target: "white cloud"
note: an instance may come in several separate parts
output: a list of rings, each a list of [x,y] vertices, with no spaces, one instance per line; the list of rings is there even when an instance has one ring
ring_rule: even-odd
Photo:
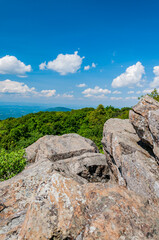
[[[122,100],[124,98],[120,97],[112,97],[109,99],[114,100]]]
[[[26,73],[27,72],[31,72],[32,68],[31,70],[31,65],[26,65],[15,57],[16,56],[11,56],[7,55],[4,57],[0,58],[0,74],[11,74],[22,75]]]
[[[82,83],[78,85],[75,85],[80,88],[88,86],[84,83]]]
[[[45,62],[40,64],[39,67],[40,70],[45,70],[46,68],[46,60]]]
[[[71,94],[68,94],[64,93],[62,96],[62,97],[67,98],[72,98],[75,97]]]
[[[115,90],[114,92],[113,90],[113,94],[121,94],[121,91],[119,91]]]
[[[154,88],[159,87],[159,66],[155,66],[153,69],[153,72],[155,75],[153,82],[150,83],[150,87]]]
[[[56,95],[56,98],[73,98],[74,96],[74,95],[66,93],[62,94],[60,94]]]
[[[136,94],[141,94],[141,91],[137,91]]]
[[[42,90],[41,92],[42,96],[49,97],[55,96],[56,92],[56,90]]]
[[[97,85],[94,89],[90,88],[84,90],[84,91],[81,93],[85,95],[85,97],[99,97],[97,98],[101,97],[102,97],[102,98],[106,96],[104,95],[111,93],[111,91],[107,89],[103,89],[98,86]]]
[[[84,69],[85,70],[87,71],[88,70],[91,68],[96,68],[96,64],[94,63],[93,62],[91,66],[89,65],[85,66]]]
[[[10,81],[12,80],[6,79],[8,80],[0,81],[0,93],[7,94],[19,94],[27,96],[28,95],[40,97],[42,96],[45,97],[50,97],[55,96],[56,92],[56,90],[43,90],[39,92],[36,91],[34,87],[30,88],[25,84],[20,82],[14,81]]]
[[[92,63],[92,68],[96,68],[96,64],[94,63]]]
[[[35,88],[29,88],[26,84],[14,81],[10,81],[12,80],[6,79],[8,80],[0,81],[0,93],[13,93],[20,94],[35,93]]]
[[[145,74],[144,66],[140,63],[142,62],[137,62],[136,64],[131,66],[126,69],[125,73],[122,74],[113,80],[112,85],[112,87],[116,88],[118,87],[122,87],[134,85],[139,85],[142,79],[143,74]]]
[[[39,65],[39,67],[41,70],[48,69],[58,72],[61,75],[66,75],[70,73],[76,73],[81,67],[82,62],[84,58],[85,57],[81,57],[78,55],[78,51],[77,51],[73,53],[75,54],[59,54],[55,60],[51,61],[49,61],[47,65],[46,62],[45,62]]]
[[[144,91],[143,89],[143,94],[149,94],[155,89],[145,89]]]
[[[90,69],[90,65],[86,66],[85,65],[84,70],[86,70],[86,71]]]
[[[134,94],[134,91],[128,91],[128,94]]]
[[[131,100],[129,99],[135,100],[139,98],[135,96],[131,96],[133,97],[127,97],[124,99],[129,100]]]

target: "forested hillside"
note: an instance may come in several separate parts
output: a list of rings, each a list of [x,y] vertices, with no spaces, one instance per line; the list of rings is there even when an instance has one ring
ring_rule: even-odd
[[[129,108],[125,108],[119,109],[111,106],[104,108],[103,105],[98,105],[97,109],[91,108],[85,108],[78,110],[73,110],[70,112],[42,112],[31,114],[18,118],[11,118],[1,121],[0,122],[0,147],[9,150],[24,148],[31,144],[41,137],[48,134],[59,135],[70,133],[77,133],[82,136],[89,138],[96,143],[100,150],[102,150],[101,141],[102,136],[103,126],[106,120],[110,118],[128,118],[128,114]]]

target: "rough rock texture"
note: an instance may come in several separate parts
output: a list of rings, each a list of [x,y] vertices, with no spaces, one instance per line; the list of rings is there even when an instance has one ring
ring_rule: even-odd
[[[43,160],[29,165],[23,172],[11,179],[1,183],[0,190],[1,199],[0,210],[0,240],[11,240],[15,239],[22,240],[51,240],[55,239],[76,240],[92,240],[96,239],[107,240],[111,240],[120,239],[118,240],[146,239],[157,240],[159,235],[158,207],[157,202],[152,203],[128,190],[122,187],[115,185],[100,183],[91,183],[81,184],[70,177],[66,177],[61,173],[52,170],[53,163],[49,160]]]
[[[54,162],[61,159],[65,159],[74,156],[78,156],[82,154],[87,152],[91,152],[98,153],[99,151],[94,142],[90,140],[80,136],[77,134],[66,134],[61,136],[47,135],[41,138],[34,143],[30,146],[26,148],[27,160],[29,162],[36,162],[46,158]]]
[[[138,104],[133,107],[129,115],[130,121],[134,127],[140,139],[145,143],[152,147],[153,145],[153,137],[150,130],[149,125],[148,117],[149,115],[149,111],[151,111],[159,109],[159,102],[158,102],[152,98],[147,95],[140,100]]]
[[[159,103],[158,103],[146,95],[133,109],[130,113],[130,120],[110,119],[105,123],[102,141],[105,155],[99,153],[98,149],[92,141],[75,134],[71,134],[60,136],[47,136],[43,137],[26,149],[28,165],[21,173],[9,180],[0,183],[0,240],[115,240],[144,240],[148,239],[155,240],[159,240],[159,167],[156,160],[156,156],[159,157]]]
[[[153,151],[159,161],[159,110],[155,110],[157,111],[149,111],[148,116],[148,124],[153,140]]]
[[[105,155],[98,153],[85,153],[85,154],[71,158],[57,161],[53,166],[53,169],[59,172],[65,173],[65,175],[70,176],[75,179],[79,181],[84,183],[89,182],[108,182],[110,179],[110,172]],[[79,176],[83,178],[79,178],[76,176]]]
[[[150,198],[159,198],[159,168],[151,150],[151,149],[145,147],[137,135],[133,127],[129,122],[129,120],[114,119],[110,119],[104,124],[104,129],[102,142],[104,147],[104,149],[108,163],[116,181],[121,185],[125,185],[128,189],[132,190],[138,194],[145,197]]]

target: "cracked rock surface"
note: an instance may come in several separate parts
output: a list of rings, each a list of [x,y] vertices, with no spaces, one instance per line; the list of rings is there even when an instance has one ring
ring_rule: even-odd
[[[145,239],[158,240],[159,232],[159,167],[158,163],[159,125],[159,110],[158,112],[159,103],[158,103],[146,95],[133,109],[130,113],[130,120],[110,119],[104,125],[102,144],[105,155],[99,153],[98,149],[92,141],[75,134],[66,134],[62,136],[46,136],[41,138],[26,149],[27,159],[28,164],[24,170],[16,176],[6,181],[0,183],[0,240],[147,240]]]

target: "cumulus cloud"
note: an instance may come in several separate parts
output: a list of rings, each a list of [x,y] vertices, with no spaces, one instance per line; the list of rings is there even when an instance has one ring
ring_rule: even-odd
[[[154,80],[150,83],[150,87],[154,88],[159,87],[159,66],[155,66],[153,69],[153,73],[155,74]]]
[[[1,58],[0,59],[0,74],[10,74],[23,75],[27,73],[25,72],[31,72],[32,68],[31,70],[31,65],[26,65],[15,57],[16,56],[11,56],[7,55]]]
[[[141,94],[141,91],[137,91],[136,94]]]
[[[39,91],[41,92],[36,91],[34,87],[30,88],[25,84],[21,82],[13,81],[12,81],[8,79],[0,82],[0,93],[7,94],[15,94],[36,96],[42,97],[40,96],[46,97],[50,97],[55,96],[56,92],[56,90],[45,90]]]
[[[112,94],[121,94],[121,91],[116,90],[112,92],[114,93]]]
[[[144,91],[143,89],[143,94],[149,94],[155,89],[145,89]]]
[[[73,98],[74,96],[74,95],[67,93],[63,93],[65,94],[58,94],[57,93],[56,98]]]
[[[42,96],[49,97],[55,96],[56,92],[56,90],[42,90],[41,92]]]
[[[126,97],[125,99],[128,100],[132,100],[130,99],[135,100],[139,98],[135,96],[134,96],[130,97]]]
[[[112,97],[109,99],[114,100],[122,100],[124,98],[120,97]]]
[[[134,94],[134,91],[128,91],[128,94]]]
[[[114,79],[112,83],[112,87],[116,88],[119,87],[123,87],[127,86],[138,85],[139,87],[141,80],[142,82],[142,78],[143,74],[145,74],[144,66],[140,63],[142,62],[137,62],[136,64],[131,66],[126,69],[126,71],[116,78]]]
[[[76,73],[81,67],[82,62],[84,58],[85,57],[81,57],[78,55],[78,51],[75,51],[74,54],[59,54],[56,59],[52,60],[54,61],[49,61],[46,65],[46,62],[40,64],[39,67],[41,70],[48,69],[58,72],[61,75],[66,75],[70,73]]]
[[[75,85],[80,88],[88,86],[84,83],[80,83],[82,84]]]
[[[94,63],[92,63],[92,68],[96,68],[96,64]]]
[[[89,65],[85,66],[84,69],[86,71],[90,69],[91,68],[96,68],[96,64],[93,62],[91,66]]]
[[[40,70],[45,70],[46,68],[46,60],[45,62],[40,64],[39,67]]]
[[[90,88],[86,89],[81,93],[84,94],[85,97],[96,97],[94,96],[99,97],[103,97],[107,94],[111,93],[111,91],[107,89],[103,89],[98,86],[97,85],[94,89]]]
[[[0,93],[13,93],[20,94],[35,93],[35,88],[33,87],[34,88],[29,88],[26,84],[14,81],[12,81],[8,79],[7,80],[1,81],[0,82]]]
[[[86,71],[90,69],[90,65],[88,65],[84,67],[85,72]]]
[[[68,94],[64,93],[62,96],[62,97],[67,98],[72,98],[75,97],[71,94]]]

